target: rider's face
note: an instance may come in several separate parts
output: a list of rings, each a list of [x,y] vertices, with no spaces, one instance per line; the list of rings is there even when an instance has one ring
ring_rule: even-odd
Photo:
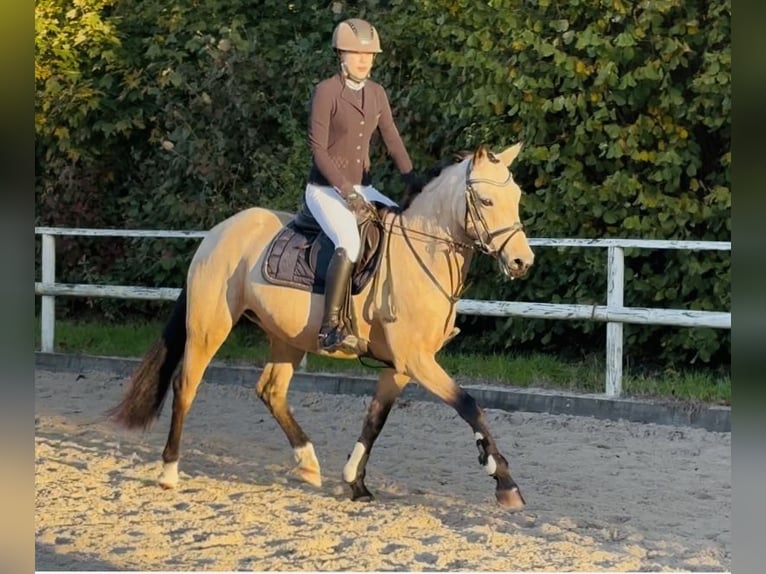
[[[369,74],[373,65],[374,59],[374,53],[352,52],[344,51],[341,56],[342,60],[351,76],[358,78],[366,78]]]

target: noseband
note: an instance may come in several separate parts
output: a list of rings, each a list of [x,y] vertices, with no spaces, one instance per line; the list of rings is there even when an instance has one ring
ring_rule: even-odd
[[[511,181],[512,177],[510,173],[505,181],[500,182],[486,179],[471,179],[471,172],[473,165],[473,159],[468,164],[466,172],[466,213],[464,227],[467,235],[470,226],[476,233],[476,237],[471,237],[474,241],[474,248],[483,253],[494,256],[503,251],[506,245],[515,234],[524,230],[524,225],[520,222],[495,230],[491,231],[479,206],[480,200],[473,184],[482,183],[499,187],[507,185]],[[496,238],[506,233],[509,233],[498,249],[491,244]]]

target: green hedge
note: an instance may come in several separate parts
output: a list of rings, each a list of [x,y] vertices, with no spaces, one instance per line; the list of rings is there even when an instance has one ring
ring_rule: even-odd
[[[294,210],[300,200],[310,159],[305,134],[312,85],[335,70],[329,40],[334,24],[348,16],[365,16],[379,26],[385,48],[373,75],[388,88],[400,129],[419,168],[481,143],[502,146],[522,139],[526,144],[514,173],[524,189],[523,212],[530,236],[729,240],[731,193],[730,2],[663,0],[645,2],[579,0],[551,1],[398,0],[348,3],[213,1],[180,2],[89,0],[72,2],[41,0],[36,4],[36,223],[61,226],[202,229],[251,204]],[[719,310],[730,309],[730,254],[632,251],[626,253],[626,305]],[[538,248],[536,265],[526,281],[506,283],[492,271],[492,262],[479,258],[467,297],[603,304],[606,290],[605,250]],[[181,242],[69,240],[58,254],[64,279],[155,285],[180,285],[194,244]],[[564,354],[601,352],[605,328],[598,323],[461,317],[463,347],[500,352],[510,349],[545,349]],[[626,353],[634,363],[726,365],[730,361],[729,330],[626,327]],[[401,190],[394,168],[377,145],[375,182],[395,197]],[[135,307],[104,302],[99,309],[117,317]]]

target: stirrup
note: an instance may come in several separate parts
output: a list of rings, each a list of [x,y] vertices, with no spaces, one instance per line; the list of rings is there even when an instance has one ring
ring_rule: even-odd
[[[358,338],[352,334],[339,327],[335,327],[324,333],[321,330],[318,337],[318,347],[320,351],[329,352],[333,352],[339,350],[354,353],[358,352]]]

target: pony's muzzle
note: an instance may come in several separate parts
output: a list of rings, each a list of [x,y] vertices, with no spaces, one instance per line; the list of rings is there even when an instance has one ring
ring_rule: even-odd
[[[508,277],[512,279],[520,278],[526,275],[526,274],[533,263],[534,257],[532,256],[528,257],[514,257],[508,261],[504,255],[500,260],[500,266],[503,273]]]

